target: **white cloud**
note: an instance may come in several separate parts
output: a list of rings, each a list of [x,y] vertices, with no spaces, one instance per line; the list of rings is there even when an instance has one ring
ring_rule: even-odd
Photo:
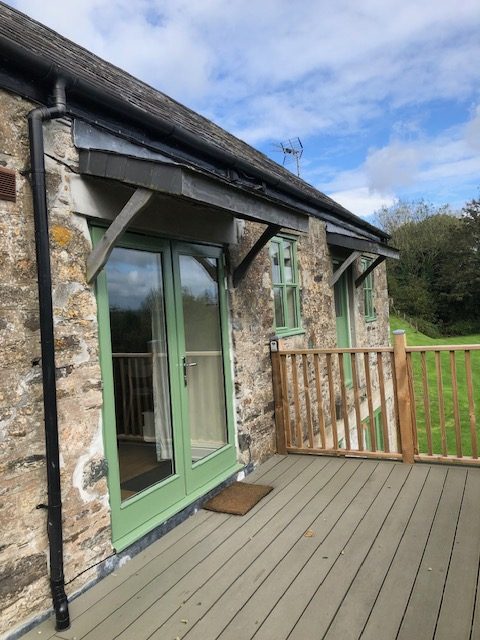
[[[465,138],[467,142],[472,148],[476,150],[480,150],[480,104],[476,108],[475,113],[472,119],[466,128],[465,134]]]
[[[384,205],[391,206],[396,200],[394,194],[384,195],[374,191],[370,191],[366,186],[353,189],[330,193],[329,196],[355,214],[361,216],[366,216],[370,215]]]
[[[480,147],[480,111],[478,108],[476,114],[469,122],[451,128],[434,137],[423,136],[409,141],[394,140],[389,144],[380,149],[370,150],[363,168],[367,178],[367,183],[369,187],[382,193],[391,192],[399,188],[422,185],[429,186],[436,181],[453,181],[459,184],[478,180],[480,175],[480,156],[477,151]]]
[[[424,197],[433,201],[451,202],[454,207],[462,206],[461,190],[472,196],[480,183],[480,106],[469,121],[443,131],[435,136],[427,136],[417,127],[395,127],[396,135],[389,144],[377,149],[370,149],[364,162],[354,169],[340,171],[317,184],[320,189],[358,215],[368,215],[384,204],[390,206],[398,196],[415,198]]]
[[[412,145],[397,143],[392,144],[368,154],[365,166],[368,181],[370,186],[381,193],[385,193],[391,191],[393,187],[409,186],[414,182],[417,175],[422,154],[422,150],[416,145]]]

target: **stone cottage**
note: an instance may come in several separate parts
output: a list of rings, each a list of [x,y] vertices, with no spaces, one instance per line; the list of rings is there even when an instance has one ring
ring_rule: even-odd
[[[22,14],[0,3],[0,337],[2,374],[0,378],[0,470],[0,633],[17,634],[54,607],[58,629],[68,625],[68,599],[166,530],[207,493],[275,452],[274,408],[269,343],[277,335],[288,346],[388,345],[388,303],[384,258],[397,256],[383,233],[218,126]],[[354,282],[368,269],[360,287]]]

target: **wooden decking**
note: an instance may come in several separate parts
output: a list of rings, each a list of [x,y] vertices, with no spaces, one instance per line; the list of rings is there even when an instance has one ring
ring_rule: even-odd
[[[46,622],[27,634],[26,638],[93,640],[174,640],[181,637],[190,640],[306,640],[324,638],[330,640],[424,640],[463,640],[480,638],[480,591],[478,587],[480,547],[480,469],[416,464],[412,466],[396,462],[289,455],[274,457],[247,480],[272,484],[276,489],[243,518],[200,511],[71,604],[72,628],[56,635],[51,622]]]

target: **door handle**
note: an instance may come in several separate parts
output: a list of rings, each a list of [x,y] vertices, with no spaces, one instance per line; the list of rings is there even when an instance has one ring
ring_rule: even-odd
[[[185,387],[188,383],[187,372],[187,368],[197,366],[198,362],[192,362],[188,363],[186,359],[186,355],[182,358],[183,370],[183,374]]]

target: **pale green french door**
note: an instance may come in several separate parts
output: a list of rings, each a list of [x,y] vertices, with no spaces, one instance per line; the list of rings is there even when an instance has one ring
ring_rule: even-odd
[[[123,548],[225,478],[236,468],[233,429],[232,386],[228,342],[227,308],[223,254],[221,248],[147,238],[131,234],[126,236],[113,251],[97,282],[97,291],[102,374],[104,386],[104,438],[109,471],[108,478],[112,517],[112,537],[117,549]],[[102,230],[92,229],[94,241],[101,237]]]

